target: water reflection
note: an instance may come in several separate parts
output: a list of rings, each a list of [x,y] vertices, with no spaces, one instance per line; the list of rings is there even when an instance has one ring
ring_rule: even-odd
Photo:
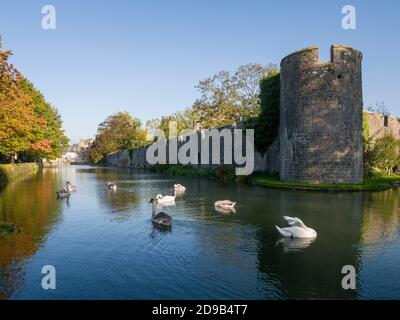
[[[345,299],[362,298],[400,298],[400,276],[397,270],[400,260],[400,189],[377,193],[315,193],[272,190],[246,185],[231,185],[203,179],[178,179],[135,171],[111,168],[71,167],[47,170],[42,174],[8,186],[0,195],[0,219],[19,225],[22,233],[0,239],[0,298],[113,299],[259,299],[336,298]],[[147,202],[159,193],[170,194],[174,184],[179,182],[187,187],[185,194],[176,198],[176,206],[164,210],[173,217],[172,229],[159,228],[151,223],[151,208]],[[298,217],[318,232],[317,239],[297,239],[281,238],[274,227],[285,215]],[[45,264],[52,264],[60,268],[57,291],[50,294],[40,289],[41,267]],[[341,285],[343,265],[355,265],[357,272],[357,290],[342,290]],[[68,179],[80,189],[67,200],[57,201],[54,193]],[[227,198],[237,201],[237,213],[229,214],[217,212],[214,207],[214,201]],[[107,181],[115,181],[119,188],[114,192],[108,189]],[[162,278],[162,284],[156,282]]]
[[[153,224],[153,226],[149,235],[150,239],[155,242],[159,242],[157,241],[166,234],[172,232],[172,226],[168,226],[156,225]]]
[[[236,211],[234,207],[230,208],[224,208],[216,206],[213,208],[218,212],[222,214],[227,214],[236,213]]]
[[[10,297],[12,293],[17,291],[24,285],[24,274],[25,260],[34,254],[46,240],[46,236],[56,224],[60,222],[60,209],[62,204],[56,200],[55,191],[59,183],[58,177],[49,173],[43,175],[39,173],[31,178],[11,183],[2,191],[0,198],[0,220],[17,224],[20,231],[14,235],[0,237],[0,298],[6,298]]]
[[[386,192],[376,193],[366,193],[364,196],[364,213],[362,221],[362,242],[366,244],[371,244],[378,243],[382,241],[388,241],[394,237],[398,237],[398,230],[400,215],[400,187]]]
[[[305,249],[309,247],[316,239],[317,238],[293,238],[295,239],[287,238],[281,238],[274,244],[277,246],[282,246],[283,250],[285,253],[294,252],[301,252]]]

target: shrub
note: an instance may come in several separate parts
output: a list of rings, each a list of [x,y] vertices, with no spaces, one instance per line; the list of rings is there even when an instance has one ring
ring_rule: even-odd
[[[377,140],[371,148],[366,151],[364,160],[365,162],[365,166],[368,172],[375,171],[382,171],[386,174],[393,174],[394,171],[399,168],[400,164],[400,141],[391,136],[386,136],[382,138]]]

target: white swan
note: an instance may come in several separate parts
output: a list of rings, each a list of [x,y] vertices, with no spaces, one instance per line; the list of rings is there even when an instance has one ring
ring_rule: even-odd
[[[173,206],[175,205],[176,191],[175,189],[174,194],[174,196],[163,196],[162,194],[158,194],[156,197],[158,204],[162,206]]]
[[[219,200],[221,201],[216,201],[214,204],[215,208],[219,208],[227,210],[234,210],[234,208],[236,204],[236,202],[229,200]]]
[[[178,184],[174,184],[174,188],[177,194],[178,193],[184,193],[186,191],[186,187],[182,186],[184,185]]]
[[[278,231],[283,237],[298,238],[313,238],[317,237],[317,232],[313,229],[306,226],[300,219],[296,217],[292,217],[284,216],[283,218],[287,221],[290,226],[291,227],[286,227],[282,228],[275,226]]]
[[[110,182],[108,182],[108,185],[107,183],[109,190],[116,191],[117,187],[118,186],[114,183]]]

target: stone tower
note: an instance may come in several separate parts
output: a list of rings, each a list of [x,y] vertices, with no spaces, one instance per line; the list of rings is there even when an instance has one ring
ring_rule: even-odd
[[[362,90],[361,67],[362,54],[357,50],[347,46],[332,45],[331,50],[331,62],[318,62],[318,47],[312,47],[290,54],[281,61],[281,94],[280,117],[280,180],[285,181],[316,182],[323,183],[362,183],[363,177],[362,98]]]

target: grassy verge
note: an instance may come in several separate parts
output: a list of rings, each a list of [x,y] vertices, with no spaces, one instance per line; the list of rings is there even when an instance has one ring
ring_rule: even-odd
[[[217,179],[225,181],[242,181],[246,182],[249,178],[257,185],[275,188],[299,190],[312,191],[330,191],[334,192],[347,191],[381,191],[390,189],[395,185],[400,185],[400,175],[387,176],[383,175],[378,176],[378,175],[364,178],[364,182],[361,184],[347,184],[343,183],[335,184],[324,184],[293,182],[286,182],[280,181],[278,177],[274,176],[257,173],[249,177],[235,176],[234,171],[230,166],[222,165],[218,166],[213,169],[195,167],[180,165],[166,165],[155,165],[150,167],[150,171],[158,173],[164,173],[170,175],[176,176],[199,177]]]
[[[170,165],[166,164],[162,165],[158,164],[150,167],[150,171],[160,173],[165,173],[170,175],[179,176],[196,177],[214,179],[227,182],[247,182],[249,177],[247,176],[236,176],[234,168],[230,165],[225,165],[223,164],[214,166],[213,168],[208,168],[194,167],[183,165]]]
[[[386,190],[392,188],[396,184],[400,184],[400,175],[392,176],[376,176],[368,177],[364,178],[364,182],[361,184],[315,184],[311,183],[291,182],[286,182],[280,181],[278,177],[274,176],[262,175],[258,175],[253,178],[254,182],[258,185],[275,188],[279,188],[299,190],[322,191],[379,191]]]
[[[9,223],[1,222],[0,220],[0,235],[6,235],[13,234],[19,231],[16,226],[16,225]]]
[[[165,173],[171,175],[183,176],[196,177],[215,177],[215,175],[212,170],[204,168],[200,168],[180,165],[172,165],[164,164],[166,165],[159,164],[150,167],[150,171],[158,173]]]
[[[8,182],[12,181],[18,177],[26,175],[27,176],[31,174],[36,172],[39,168],[39,166],[35,163],[23,163],[19,164],[0,164],[0,188],[5,186]]]

